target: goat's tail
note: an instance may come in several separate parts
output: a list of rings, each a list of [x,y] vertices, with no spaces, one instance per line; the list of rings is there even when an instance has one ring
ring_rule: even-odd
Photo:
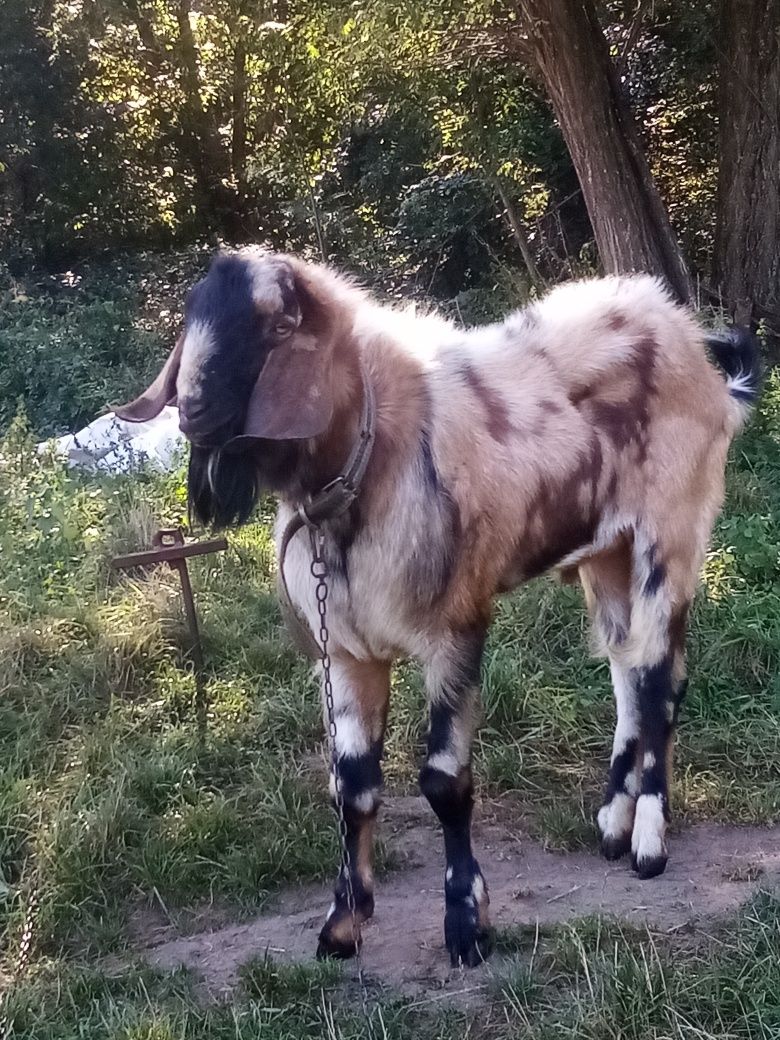
[[[748,329],[734,329],[705,335],[705,343],[717,364],[725,375],[727,385],[733,404],[738,425],[741,426],[746,420],[761,391],[763,372],[758,338]]]

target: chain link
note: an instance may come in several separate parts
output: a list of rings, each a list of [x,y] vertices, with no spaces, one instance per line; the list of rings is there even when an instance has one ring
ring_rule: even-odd
[[[16,962],[8,988],[5,993],[0,994],[0,1040],[8,1040],[12,1033],[13,1025],[7,1001],[12,989],[24,975],[28,967],[32,945],[34,927],[38,911],[38,895],[37,884],[33,878],[30,889]]]
[[[343,788],[338,759],[336,739],[337,732],[331,671],[331,660],[328,648],[329,634],[327,622],[328,570],[324,555],[324,534],[320,528],[310,528],[312,555],[311,572],[316,581],[316,601],[320,621],[319,638],[320,659],[323,673],[323,687],[326,710],[332,773],[334,781],[335,801],[341,850],[341,876],[345,883],[348,909],[351,916],[357,974],[360,988],[363,1014],[367,1025],[369,1038],[374,1036],[373,1025],[368,1006],[368,995],[362,967],[361,946],[352,871],[352,861],[349,847]]]

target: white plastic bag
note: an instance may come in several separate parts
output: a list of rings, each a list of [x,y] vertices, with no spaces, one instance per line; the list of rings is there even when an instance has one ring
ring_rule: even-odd
[[[97,419],[76,434],[70,434],[39,444],[39,451],[53,447],[56,453],[65,457],[70,466],[94,472],[116,473],[129,471],[145,464],[162,471],[170,471],[178,462],[185,439],[179,428],[178,408],[166,406],[158,416],[146,422],[131,423],[118,418],[111,412]]]

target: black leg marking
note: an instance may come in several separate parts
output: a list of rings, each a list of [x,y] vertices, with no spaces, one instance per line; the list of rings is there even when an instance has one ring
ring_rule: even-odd
[[[489,954],[491,945],[491,934],[487,910],[489,902],[487,885],[472,851],[470,830],[473,804],[473,795],[470,769],[464,769],[457,778],[425,765],[420,773],[420,788],[441,822],[444,836],[446,864],[445,881],[445,942],[454,967],[462,963],[470,967],[480,964]]]
[[[471,830],[473,799],[471,752],[481,659],[484,642],[484,627],[480,626],[455,635],[428,674],[431,703],[427,761],[420,774],[420,788],[442,824],[445,848],[445,941],[453,964],[478,965],[489,954],[491,936],[488,912],[489,900],[486,883],[472,851]]]
[[[344,801],[344,814],[346,826],[346,842],[351,868],[350,875],[355,902],[355,922],[350,911],[346,869],[343,864],[336,883],[333,904],[319,938],[317,953],[319,959],[329,957],[344,959],[354,956],[360,944],[360,925],[373,915],[374,907],[372,860],[374,831],[379,804],[379,793],[382,782],[381,764],[382,741],[374,743],[366,754],[357,756],[342,756],[339,760],[339,773]]]
[[[611,666],[617,713],[617,717],[609,776],[603,804],[598,815],[602,854],[609,860],[615,860],[630,852],[638,783],[636,774],[639,739],[639,723],[637,693],[630,674],[621,664],[613,659]]]
[[[669,744],[672,739],[678,699],[674,689],[671,658],[667,656],[658,665],[632,671],[637,691],[641,724],[640,752],[641,756],[641,783],[632,842],[632,860],[634,868],[642,879],[655,877],[664,871],[667,860],[665,832],[669,816],[669,785],[668,768]]]
[[[633,808],[627,803],[635,801],[635,794],[629,790],[635,767],[638,742],[636,738],[631,738],[625,745],[625,749],[614,758],[611,764],[602,810],[617,806],[618,802],[623,802],[625,816],[633,821]],[[629,853],[631,845],[631,827],[624,827],[617,831],[602,830],[601,851],[607,860],[614,861]]]

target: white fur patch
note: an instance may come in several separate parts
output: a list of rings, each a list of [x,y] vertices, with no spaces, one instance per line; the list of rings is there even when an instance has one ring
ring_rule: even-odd
[[[637,800],[631,847],[634,855],[638,861],[655,859],[666,855],[665,837],[666,825],[663,808],[663,798],[659,795],[641,795]]]
[[[486,895],[485,885],[482,876],[478,875],[474,879],[472,885],[471,894],[477,905],[479,905],[484,899]]]
[[[289,283],[289,287],[292,288],[292,280],[288,267],[271,254],[259,249],[249,247],[240,251],[240,255],[246,264],[251,282],[251,289],[253,301],[261,310],[270,315],[282,313],[284,305],[281,284],[283,280]]]
[[[617,719],[613,742],[611,762],[625,751],[630,741],[639,735],[640,720],[636,692],[625,669],[621,664],[611,661],[611,675],[616,704]]]
[[[180,398],[195,396],[202,390],[204,364],[215,351],[215,339],[213,329],[209,322],[193,321],[187,326],[176,384],[177,394]]]
[[[462,768],[459,763],[457,756],[452,752],[447,751],[443,752],[438,752],[428,758],[425,764],[430,768],[444,773],[453,777],[457,776]]]
[[[376,787],[362,792],[355,798],[351,802],[352,806],[359,812],[366,814],[370,813],[376,808],[379,798],[379,791]]]
[[[601,807],[597,819],[600,832],[604,838],[612,838],[623,837],[632,831],[636,804],[635,799],[623,792],[617,792],[610,803]]]
[[[336,731],[335,746],[338,755],[356,757],[364,754],[369,750],[370,742],[365,728],[357,717],[351,714],[340,713],[335,717]]]
[[[755,396],[756,392],[756,385],[754,377],[748,372],[741,370],[736,376],[727,376],[726,385],[732,397],[732,404],[737,410],[740,422],[744,422],[751,413],[753,402],[742,397],[734,397],[733,394],[747,394]]]
[[[463,696],[469,698],[464,706],[464,714],[452,716],[449,740],[447,748],[430,756],[426,762],[427,766],[455,777],[469,764],[473,739],[474,727],[474,712],[471,706],[477,695],[476,691],[464,691]]]
[[[656,757],[654,753],[650,751],[645,752],[643,759],[643,766],[644,770],[649,770],[653,769],[656,763]]]

